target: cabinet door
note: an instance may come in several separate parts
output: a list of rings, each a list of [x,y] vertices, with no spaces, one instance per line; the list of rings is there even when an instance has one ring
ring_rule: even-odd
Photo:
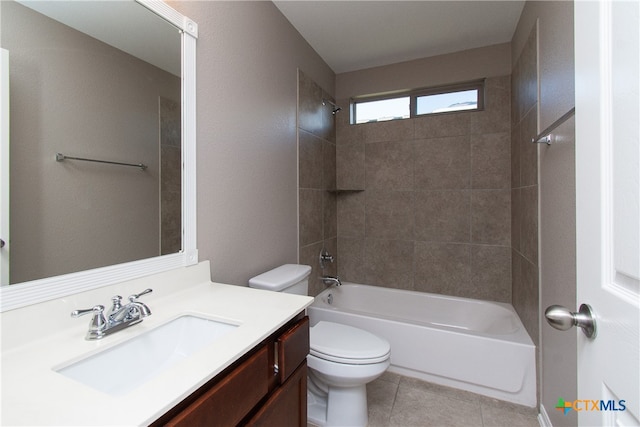
[[[237,425],[268,392],[268,353],[266,345],[247,360],[170,421],[165,424],[169,426],[182,426],[186,427],[199,426],[205,426],[209,427],[218,426],[223,427]]]
[[[264,427],[307,427],[307,369],[306,360],[303,363],[289,378],[268,400],[255,416],[247,423],[247,426]]]

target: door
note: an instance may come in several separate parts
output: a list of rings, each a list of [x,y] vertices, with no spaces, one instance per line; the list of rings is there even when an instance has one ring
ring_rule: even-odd
[[[640,280],[639,148],[640,116],[639,74],[640,68],[640,7],[638,1],[575,1],[576,130],[576,186],[577,304],[590,304],[595,314],[597,331],[593,340],[578,332],[578,399],[583,401],[573,406],[578,412],[578,425],[640,425]]]
[[[0,286],[9,284],[9,52],[4,49],[0,49]]]

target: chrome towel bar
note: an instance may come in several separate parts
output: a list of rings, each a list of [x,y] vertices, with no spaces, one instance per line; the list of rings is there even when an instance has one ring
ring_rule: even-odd
[[[559,126],[572,116],[575,114],[575,106],[566,113],[531,140],[532,143],[546,143],[547,145],[551,145],[552,141],[551,133]]]
[[[67,156],[61,153],[56,153],[56,161],[61,162],[65,160],[74,160],[92,162],[110,164],[125,166],[137,167],[144,171],[147,167],[145,164],[141,163],[136,164],[119,162],[110,161],[102,160],[92,159],[77,157]]]

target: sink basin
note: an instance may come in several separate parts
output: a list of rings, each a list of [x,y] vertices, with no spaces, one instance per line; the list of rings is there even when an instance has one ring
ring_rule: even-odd
[[[54,369],[61,374],[93,388],[113,396],[121,396],[136,388],[155,376],[228,334],[238,326],[233,324],[218,321],[192,315],[183,315],[156,328],[101,352],[66,366]]]

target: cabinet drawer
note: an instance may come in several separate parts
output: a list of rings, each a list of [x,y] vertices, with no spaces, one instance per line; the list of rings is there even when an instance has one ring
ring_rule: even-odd
[[[285,332],[277,339],[278,351],[278,358],[279,376],[280,384],[283,384],[292,373],[305,361],[309,351],[309,317],[304,317],[301,321]]]
[[[257,352],[175,417],[165,425],[170,426],[230,426],[238,424],[242,419],[268,392],[269,365],[268,358],[268,350],[266,346]]]

